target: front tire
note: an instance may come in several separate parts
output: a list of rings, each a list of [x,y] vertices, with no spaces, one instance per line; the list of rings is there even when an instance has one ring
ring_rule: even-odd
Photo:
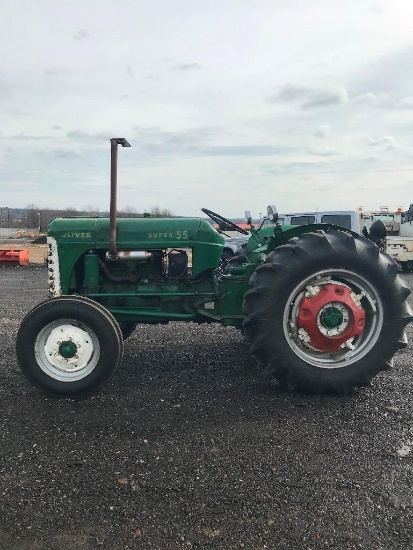
[[[275,374],[282,385],[315,393],[331,393],[346,394],[355,387],[367,385],[377,373],[391,367],[393,354],[406,344],[404,328],[413,318],[406,299],[410,292],[398,275],[397,265],[390,257],[384,254],[369,240],[339,231],[328,233],[309,233],[293,239],[268,255],[265,263],[258,267],[250,279],[251,288],[245,295],[243,306],[245,315],[244,331],[251,344],[251,352],[257,360]]]
[[[123,347],[122,336],[118,325],[114,318],[103,306],[83,297],[64,296],[42,302],[26,315],[21,324],[17,335],[16,346],[17,358],[23,374],[36,386],[51,396],[59,396],[82,397],[96,392],[111,379],[121,359]]]
[[[131,322],[118,322],[119,326],[122,336],[123,340],[125,340],[131,336],[135,329],[137,325],[137,323]]]

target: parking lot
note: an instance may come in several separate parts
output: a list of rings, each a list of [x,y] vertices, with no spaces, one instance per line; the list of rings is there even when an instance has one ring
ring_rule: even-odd
[[[0,547],[9,550],[127,548],[160,549],[201,548],[230,549],[319,549],[405,549],[413,546],[413,377],[413,324],[407,328],[410,346],[396,355],[394,369],[377,377],[371,386],[346,397],[321,397],[282,390],[253,364],[241,333],[231,328],[180,323],[163,326],[139,326],[125,344],[124,358],[112,382],[97,395],[83,400],[44,398],[20,373],[15,356],[15,338],[21,317],[46,296],[47,271],[44,266],[25,268],[0,268],[0,292],[1,360],[0,375],[1,430],[0,439]],[[413,273],[402,276],[413,289]]]

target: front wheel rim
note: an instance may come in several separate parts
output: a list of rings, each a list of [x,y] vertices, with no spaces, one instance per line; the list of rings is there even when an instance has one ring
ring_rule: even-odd
[[[284,334],[289,346],[296,355],[306,363],[319,368],[326,369],[343,368],[356,362],[368,354],[378,341],[383,325],[383,305],[378,291],[366,278],[348,270],[331,269],[318,272],[301,281],[290,294],[284,310],[283,323]],[[319,293],[321,288],[327,296],[334,290],[338,295],[335,301],[319,299],[318,306],[308,307],[313,297]],[[302,320],[304,308],[307,316],[312,317],[312,330],[307,329],[310,325]]]
[[[100,346],[98,337],[90,326],[73,319],[60,319],[47,324],[37,335],[34,346],[35,358],[41,370],[50,377],[61,382],[75,382],[84,378],[91,374],[98,364],[100,353]]]

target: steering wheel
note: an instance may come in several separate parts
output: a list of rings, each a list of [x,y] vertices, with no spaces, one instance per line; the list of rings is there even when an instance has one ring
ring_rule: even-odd
[[[249,235],[249,232],[221,215],[209,210],[205,208],[202,208],[201,211],[202,211],[215,222],[219,225],[222,223],[224,223],[234,230],[239,232],[245,235]]]

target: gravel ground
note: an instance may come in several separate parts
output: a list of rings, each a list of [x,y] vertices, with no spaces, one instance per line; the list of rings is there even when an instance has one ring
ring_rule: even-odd
[[[109,548],[178,549],[182,548],[247,549],[275,548],[286,549],[404,549],[413,547],[413,433],[412,374],[413,324],[408,329],[411,345],[396,356],[395,369],[376,378],[372,385],[345,398],[321,397],[283,391],[271,384],[251,363],[246,344],[236,329],[180,323],[163,326],[140,326],[126,343],[123,362],[112,382],[99,395],[83,400],[45,398],[19,373],[14,350],[16,331],[23,315],[46,296],[46,268],[1,268],[0,273],[1,364],[0,371],[1,426],[0,469],[0,548],[13,550]],[[413,273],[403,277],[413,288]]]

